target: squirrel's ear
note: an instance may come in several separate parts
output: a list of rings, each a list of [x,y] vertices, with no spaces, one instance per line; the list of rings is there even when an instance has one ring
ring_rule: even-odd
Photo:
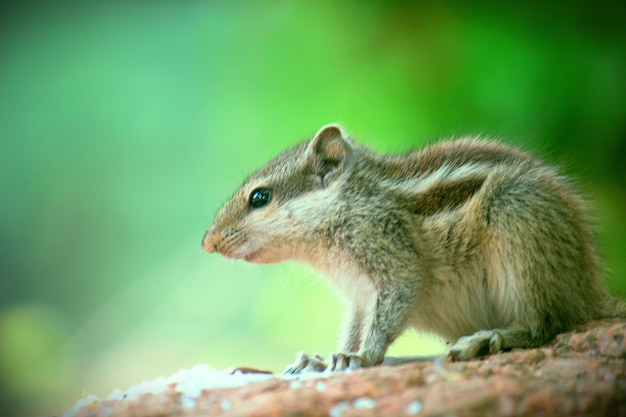
[[[323,185],[325,186],[340,175],[345,170],[352,150],[351,145],[344,135],[339,125],[333,124],[322,127],[315,136],[309,143],[306,152],[306,160],[313,172],[320,177]]]

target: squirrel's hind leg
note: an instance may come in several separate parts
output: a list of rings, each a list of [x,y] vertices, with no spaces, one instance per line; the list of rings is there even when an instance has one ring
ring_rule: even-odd
[[[439,355],[425,355],[423,356],[419,355],[417,356],[385,356],[382,365],[386,365],[395,366],[402,365],[410,363],[419,362],[423,362],[435,360]]]
[[[450,349],[448,355],[449,360],[454,361],[460,361],[472,359],[490,354],[494,354],[506,349],[519,348],[528,348],[540,346],[544,343],[548,341],[548,338],[539,338],[528,330],[524,329],[496,329],[492,330],[482,330],[468,336],[461,337]]]

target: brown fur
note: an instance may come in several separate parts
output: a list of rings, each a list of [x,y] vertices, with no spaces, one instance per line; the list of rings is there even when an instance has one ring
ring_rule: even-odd
[[[408,327],[434,333],[454,343],[448,355],[453,360],[463,360],[509,348],[538,346],[580,323],[613,315],[626,315],[624,305],[607,294],[585,203],[570,181],[548,165],[517,149],[492,141],[469,139],[439,142],[405,155],[381,156],[351,142],[335,124],[322,128],[315,137],[282,153],[246,180],[217,215],[214,223],[203,239],[204,249],[232,258],[261,263],[295,260],[306,262],[330,278],[346,298],[349,307],[339,353],[331,357],[332,370],[381,364],[388,346]],[[321,358],[304,355],[287,371],[294,374],[303,370],[324,370],[328,366]],[[249,194],[258,187],[272,189],[272,199],[266,206],[254,209],[248,207]]]
[[[432,189],[418,196],[413,197],[407,203],[407,207],[412,210],[417,214],[429,216],[445,210],[451,210],[456,208],[467,202],[480,188],[485,180],[476,177],[476,179],[462,180],[451,182]]]

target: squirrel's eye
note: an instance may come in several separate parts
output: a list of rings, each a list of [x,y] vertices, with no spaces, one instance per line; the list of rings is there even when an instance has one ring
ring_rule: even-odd
[[[269,203],[271,199],[272,191],[266,188],[259,188],[252,191],[250,195],[249,202],[249,208],[254,209],[262,207]]]

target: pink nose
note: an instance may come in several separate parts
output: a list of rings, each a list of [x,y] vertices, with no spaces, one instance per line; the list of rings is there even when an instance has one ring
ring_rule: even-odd
[[[202,241],[202,246],[205,251],[209,253],[213,253],[218,251],[217,244],[220,238],[220,233],[215,230],[215,227],[211,227],[204,235]]]

